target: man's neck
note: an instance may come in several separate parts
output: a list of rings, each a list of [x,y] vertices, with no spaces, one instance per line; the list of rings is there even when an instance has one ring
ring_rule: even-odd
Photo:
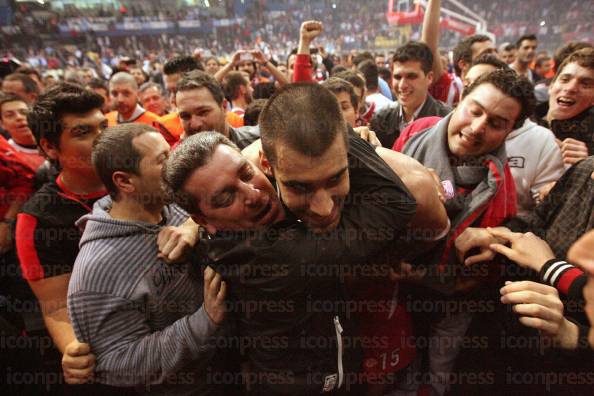
[[[239,108],[243,110],[245,110],[246,109],[248,104],[247,103],[244,98],[240,97],[239,97],[232,101],[233,108]]]
[[[226,137],[229,138],[230,136],[230,127],[227,121],[225,121],[223,129],[224,130],[220,132]]]
[[[422,103],[415,107],[403,106],[402,105],[404,116],[405,121],[409,122],[414,118],[415,114],[421,106],[425,103],[426,99],[425,97],[425,99]]]
[[[513,65],[514,70],[520,74],[525,75],[529,74],[528,73],[528,63],[524,63],[518,60],[517,59]]]
[[[366,98],[371,95],[376,94],[379,92],[379,88],[378,88],[374,90],[370,90],[368,89],[365,94]]]
[[[86,195],[90,194],[104,190],[104,187],[97,175],[83,175],[70,171],[67,169],[63,169],[59,177],[60,177],[62,182],[67,189],[77,194],[82,195]]]
[[[110,213],[111,217],[118,220],[133,222],[142,222],[152,224],[159,224],[163,219],[162,214],[163,204],[143,205],[133,198],[127,197],[122,197],[113,201]]]
[[[125,122],[126,121],[130,120],[130,117],[131,119],[133,115],[135,110],[136,110],[136,106],[131,112],[126,114],[122,113],[118,113],[121,120]]]

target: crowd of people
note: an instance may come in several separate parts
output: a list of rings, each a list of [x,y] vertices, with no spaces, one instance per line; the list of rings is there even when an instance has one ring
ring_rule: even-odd
[[[551,36],[531,34],[541,16],[527,13],[523,33],[463,36],[449,48],[453,36],[441,32],[442,1],[429,0],[418,37],[390,50],[369,52],[365,44],[388,28],[377,3],[356,2],[361,18],[348,20],[348,7],[327,17],[324,10],[330,3],[273,17],[253,11],[262,28],[239,27],[229,45],[234,49],[224,62],[211,41],[162,38],[142,49],[146,40],[129,39],[131,45],[117,50],[57,48],[30,51],[20,64],[7,62],[0,86],[0,311],[2,386],[19,395],[302,395],[325,394],[382,395],[591,394],[594,375],[594,47],[588,41],[543,42]],[[556,2],[527,2],[547,13],[557,13]],[[124,11],[146,18],[146,9]],[[169,10],[159,18],[172,18],[179,14]],[[563,9],[578,13],[579,2]],[[103,8],[96,17],[110,16]]]

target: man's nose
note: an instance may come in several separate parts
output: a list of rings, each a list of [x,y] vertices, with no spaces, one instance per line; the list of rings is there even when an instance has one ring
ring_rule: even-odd
[[[309,211],[321,217],[324,217],[330,215],[334,206],[334,202],[330,193],[327,190],[321,189],[317,191],[311,196]]]

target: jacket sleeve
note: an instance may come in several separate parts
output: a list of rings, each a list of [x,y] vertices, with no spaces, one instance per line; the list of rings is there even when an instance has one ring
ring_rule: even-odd
[[[547,262],[541,269],[539,274],[541,279],[544,283],[555,287],[558,291],[572,299],[577,300],[583,300],[583,289],[587,280],[587,275],[580,269],[562,260],[552,259]]]
[[[572,174],[578,169],[574,166],[566,171],[540,205],[537,205],[529,215],[514,217],[503,224],[514,232],[526,232],[530,231],[541,237],[545,234],[550,217],[556,214],[558,209],[564,202],[564,194],[572,188]]]
[[[563,174],[565,170],[560,149],[559,148],[555,141],[552,132],[545,138],[543,149],[539,158],[536,170],[535,171],[535,177],[530,188],[531,194],[533,198],[538,195],[540,189],[547,184],[559,180]]]
[[[168,377],[177,373],[189,363],[199,360],[208,361],[214,352],[216,343],[214,339],[217,328],[210,320],[203,306],[192,314],[181,318],[160,331],[152,331],[146,319],[148,313],[142,303],[113,295],[84,291],[78,291],[68,295],[68,311],[78,340],[90,344],[93,352],[97,356],[95,375],[98,381],[109,385],[126,386],[163,383]]]
[[[293,82],[314,82],[312,77],[313,69],[311,62],[310,56],[305,54],[296,54],[296,60],[294,66]]]

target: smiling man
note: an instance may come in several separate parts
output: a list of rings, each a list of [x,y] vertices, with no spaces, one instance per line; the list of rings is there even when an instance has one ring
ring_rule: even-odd
[[[594,137],[592,133],[594,129],[594,114],[593,110],[594,98],[594,48],[585,48],[571,54],[560,66],[549,88],[549,108],[545,119],[541,121],[545,126],[549,127],[561,142],[561,149],[563,157],[565,163],[572,165],[594,153]]]
[[[259,138],[259,130],[255,127],[246,127],[232,128],[227,119],[227,102],[222,88],[215,78],[203,71],[196,70],[183,75],[176,85],[176,100],[179,117],[183,126],[184,132],[180,139],[205,131],[216,131],[226,136],[241,149],[247,146]]]
[[[317,84],[294,84],[277,91],[259,117],[265,134],[262,144],[266,154],[261,156],[260,165],[264,173],[240,154],[235,146],[221,135],[208,132],[189,137],[174,150],[164,170],[166,184],[177,202],[210,232],[212,238],[203,245],[211,247],[209,255],[226,280],[239,317],[240,335],[259,344],[249,344],[247,356],[258,393],[292,395],[310,394],[344,388],[345,375],[359,363],[350,349],[341,349],[342,337],[355,335],[343,308],[345,299],[339,269],[355,258],[364,261],[383,247],[393,246],[393,239],[410,220],[415,206],[402,184],[368,144],[348,130],[334,95]],[[258,304],[263,309],[241,309],[245,301]],[[248,239],[247,243],[235,245],[237,234]],[[333,341],[323,347],[316,342],[321,338]],[[271,339],[287,340],[281,343],[267,343]],[[266,176],[274,176],[276,189]]]
[[[393,88],[396,93],[398,102],[378,112],[371,120],[371,128],[377,135],[383,146],[390,148],[407,125],[419,118],[434,116],[444,117],[452,110],[448,106],[429,95],[429,88],[433,80],[432,66],[433,62],[433,56],[430,49],[426,44],[418,42],[409,42],[397,50],[393,57]]]
[[[507,160],[504,143],[509,133],[523,124],[525,120],[533,111],[535,101],[532,86],[527,79],[519,77],[513,70],[497,70],[480,77],[465,90],[462,100],[454,112],[442,119],[434,117],[417,120],[404,131],[394,145],[394,149],[415,158],[425,166],[433,168],[442,181],[446,194],[446,209],[452,226],[448,235],[436,248],[414,261],[413,266],[422,268],[427,271],[420,281],[425,288],[415,290],[417,298],[429,298],[436,302],[440,299],[447,303],[452,300],[472,298],[474,292],[480,293],[478,286],[492,279],[488,275],[496,266],[479,271],[467,271],[462,264],[464,258],[456,255],[460,234],[469,227],[495,227],[501,225],[504,220],[516,214],[516,195],[514,183]],[[446,346],[430,346],[428,350],[430,371],[430,384],[438,394],[443,394],[449,385],[449,377],[456,357],[462,346],[460,339],[466,332],[472,319],[471,313],[465,308],[450,308],[431,317],[431,331],[439,337],[448,337],[453,341]]]

